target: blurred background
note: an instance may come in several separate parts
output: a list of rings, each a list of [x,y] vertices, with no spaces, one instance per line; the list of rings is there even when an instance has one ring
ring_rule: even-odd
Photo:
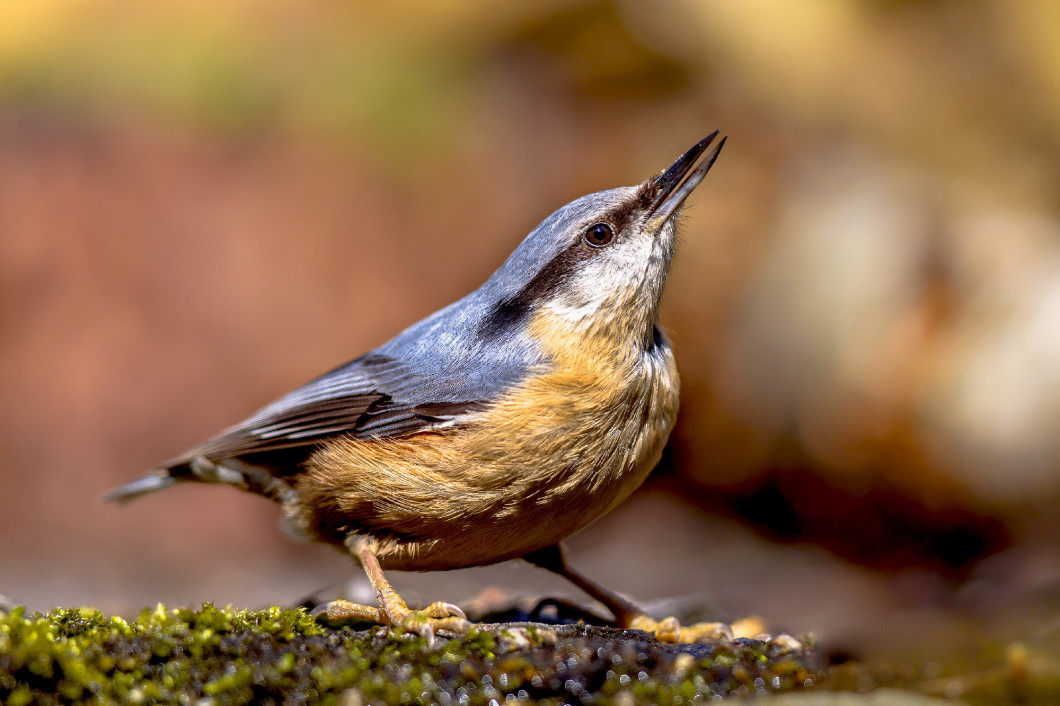
[[[775,630],[808,631],[860,649],[913,635],[1056,635],[1060,585],[1060,79],[1060,5],[1049,0],[900,2],[721,0],[482,2],[411,0],[398,11],[379,3],[258,0],[132,4],[105,0],[40,0],[0,6],[0,594],[35,609],[86,604],[124,613],[157,603],[286,604],[328,585],[335,596],[358,571],[352,560],[284,537],[274,505],[227,489],[181,487],[122,508],[102,505],[99,496],[318,374],[361,353],[479,285],[538,221],[574,196],[646,179],[717,126],[730,138],[717,166],[691,200],[662,314],[683,374],[682,411],[666,460],[638,496],[570,542],[571,561],[598,580],[646,602],[676,598],[678,609],[726,619],[757,613]],[[503,600],[578,592],[538,570],[513,563],[481,570],[393,577],[397,586],[427,600]]]

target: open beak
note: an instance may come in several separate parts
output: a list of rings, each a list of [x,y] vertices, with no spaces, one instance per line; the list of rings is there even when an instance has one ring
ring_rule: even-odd
[[[723,137],[702,161],[698,161],[721,131],[715,130],[680,157],[664,172],[654,180],[652,185],[658,192],[651,205],[648,213],[650,221],[660,226],[678,209],[688,196],[701,182],[716,160],[727,138]]]

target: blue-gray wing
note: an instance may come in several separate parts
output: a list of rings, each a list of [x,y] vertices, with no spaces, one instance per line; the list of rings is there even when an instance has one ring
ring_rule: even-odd
[[[340,434],[362,439],[408,434],[458,423],[466,416],[480,410],[531,371],[548,364],[535,343],[517,327],[493,324],[498,306],[505,301],[501,294],[512,288],[507,279],[519,274],[509,262],[479,290],[412,326],[381,347],[322,376],[274,402],[241,423],[164,464],[163,469],[178,466],[200,456],[212,460],[313,446]]]
[[[238,425],[166,462],[163,467],[177,466],[199,456],[211,459],[229,458],[315,445],[331,437],[346,435],[356,438],[385,437],[423,431],[449,424],[463,416],[484,408],[486,400],[456,399],[439,388],[436,380],[426,380],[415,374],[403,363],[382,353],[372,352],[324,375],[268,405]]]

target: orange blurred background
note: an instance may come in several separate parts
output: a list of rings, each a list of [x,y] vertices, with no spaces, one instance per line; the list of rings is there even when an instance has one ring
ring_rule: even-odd
[[[122,508],[100,504],[99,496],[312,377],[372,347],[480,284],[533,226],[558,206],[587,192],[640,182],[717,126],[730,138],[718,165],[692,199],[662,312],[684,379],[681,418],[663,467],[628,505],[570,541],[573,561],[603,582],[645,601],[678,596],[727,618],[757,612],[779,627],[842,636],[1016,614],[1060,599],[1060,564],[1055,551],[1060,490],[1060,7],[1048,0],[916,3],[732,0],[499,3],[414,0],[398,10],[376,3],[253,0],[129,5],[108,0],[49,0],[0,7],[0,594],[36,609],[84,604],[125,612],[156,603],[284,604],[357,574],[353,561],[282,537],[274,506],[227,489],[181,487]],[[430,600],[463,600],[494,584],[514,595],[577,593],[537,570],[514,564],[469,572],[396,576],[395,583]]]

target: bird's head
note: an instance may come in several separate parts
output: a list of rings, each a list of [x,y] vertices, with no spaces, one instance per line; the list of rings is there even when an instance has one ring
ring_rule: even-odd
[[[650,336],[674,252],[676,224],[680,207],[709,171],[725,142],[724,137],[708,152],[718,134],[716,130],[677,159],[669,168],[637,186],[617,188],[584,196],[560,208],[533,230],[483,288],[482,293],[494,302],[492,310],[482,323],[482,335],[496,334],[528,321],[534,313],[546,313],[570,328],[571,332],[602,330],[627,332],[634,337]]]

